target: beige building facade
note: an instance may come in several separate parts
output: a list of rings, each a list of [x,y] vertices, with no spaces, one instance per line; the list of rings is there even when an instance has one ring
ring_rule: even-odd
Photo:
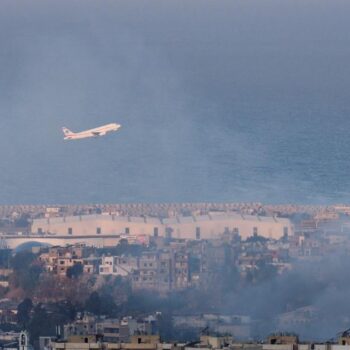
[[[178,217],[161,219],[153,217],[124,217],[112,215],[92,215],[63,217],[39,219],[34,220],[32,226],[32,234],[58,236],[66,236],[75,237],[84,236],[105,237],[118,235],[127,238],[138,238],[140,239],[152,236],[166,237],[168,236],[173,238],[194,240],[205,239],[214,239],[219,237],[226,231],[234,232],[240,235],[244,239],[255,234],[269,238],[278,239],[285,235],[290,235],[293,231],[293,227],[289,219],[283,218],[261,216],[241,215],[234,213],[214,213],[209,215]]]

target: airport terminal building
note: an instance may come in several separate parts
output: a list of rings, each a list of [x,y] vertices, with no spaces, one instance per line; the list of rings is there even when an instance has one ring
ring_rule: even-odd
[[[32,234],[75,237],[84,236],[115,236],[119,235],[123,236],[144,237],[156,236],[163,237],[170,236],[173,238],[193,240],[204,239],[214,239],[219,237],[227,230],[237,233],[244,239],[255,234],[269,238],[278,239],[285,235],[290,235],[293,231],[293,227],[289,219],[284,218],[260,216],[242,215],[235,213],[218,213],[216,212],[205,215],[193,216],[179,216],[172,218],[167,218],[161,219],[153,217],[126,217],[108,214],[73,216],[38,219],[34,220],[32,226]]]

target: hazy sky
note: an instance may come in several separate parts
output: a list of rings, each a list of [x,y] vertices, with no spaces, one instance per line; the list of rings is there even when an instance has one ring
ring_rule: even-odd
[[[309,0],[151,1],[28,1],[1,0],[0,5],[0,158],[0,203],[132,202],[143,201],[210,201],[327,202],[346,201],[350,193],[350,140],[348,131],[350,126],[350,2],[346,0]],[[62,126],[78,131],[110,122],[123,124],[119,132],[102,138],[63,143]]]

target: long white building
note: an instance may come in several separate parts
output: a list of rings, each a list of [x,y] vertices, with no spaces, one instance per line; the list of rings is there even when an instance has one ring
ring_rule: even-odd
[[[32,226],[32,234],[48,234],[52,235],[77,237],[82,236],[102,236],[128,235],[136,237],[143,236],[158,236],[163,237],[170,236],[174,238],[187,239],[213,239],[219,237],[226,229],[239,233],[243,239],[256,234],[269,238],[279,239],[284,235],[290,235],[293,231],[293,227],[289,219],[282,218],[259,216],[241,215],[234,213],[219,213],[197,216],[186,216],[162,219],[151,217],[126,217],[111,215],[93,215],[38,219],[34,220]]]

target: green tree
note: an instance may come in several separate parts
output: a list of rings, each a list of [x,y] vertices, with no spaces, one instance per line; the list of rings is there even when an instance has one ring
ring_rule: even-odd
[[[94,314],[95,315],[106,315],[111,317],[115,316],[118,310],[117,306],[114,301],[111,295],[109,294],[104,294],[100,297],[99,293],[97,292],[92,292],[89,297],[86,301],[85,306],[85,310]]]
[[[77,278],[82,275],[83,271],[83,265],[81,263],[77,263],[67,269],[66,274],[67,277],[71,279],[73,278]]]
[[[38,347],[38,342],[39,336],[49,336],[55,334],[55,325],[52,321],[44,306],[40,302],[34,309],[32,318],[29,323],[27,328],[30,334],[31,341],[36,349]]]
[[[26,298],[18,305],[17,310],[17,321],[22,328],[23,329],[25,329],[26,328],[28,323],[30,320],[30,314],[32,310],[33,306],[32,300],[28,298]]]
[[[85,303],[85,307],[86,311],[90,312],[96,315],[100,315],[101,307],[101,300],[99,294],[95,291],[96,292],[92,292],[89,297],[86,301]]]
[[[28,268],[33,262],[36,258],[36,255],[31,252],[27,251],[20,251],[14,255],[11,261],[11,265],[14,270],[17,271],[23,270]]]
[[[25,291],[30,293],[31,292],[35,289],[38,284],[40,276],[42,272],[42,267],[41,267],[37,265],[32,265],[26,270],[20,270],[17,276],[17,280],[20,287]]]
[[[69,301],[62,301],[50,304],[47,306],[50,310],[49,317],[51,321],[54,325],[62,325],[74,320],[76,315],[76,307]]]
[[[22,251],[17,253],[11,260],[11,265],[14,270],[14,278],[15,286],[22,288],[26,292],[30,293],[34,290],[38,283],[40,275],[42,271],[42,267],[38,265],[34,264],[35,263],[36,255],[30,252],[26,251]]]

